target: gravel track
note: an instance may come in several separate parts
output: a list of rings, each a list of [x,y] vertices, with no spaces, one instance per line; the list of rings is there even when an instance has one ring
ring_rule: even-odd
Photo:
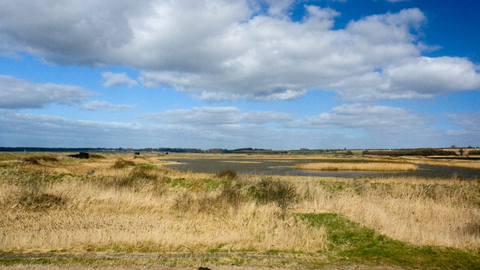
[[[235,257],[245,259],[255,259],[259,260],[263,259],[272,260],[300,260],[310,258],[317,258],[317,256],[300,254],[268,254],[243,252],[203,253],[89,253],[71,253],[51,252],[47,253],[35,252],[24,253],[16,252],[7,252],[5,253],[0,253],[0,259],[69,259],[73,258],[84,259],[116,259],[114,258],[123,259],[158,259],[162,260],[169,259],[197,259],[224,258]]]

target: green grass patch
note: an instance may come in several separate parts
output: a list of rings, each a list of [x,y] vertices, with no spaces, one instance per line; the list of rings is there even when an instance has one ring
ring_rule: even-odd
[[[180,187],[184,188],[189,189],[208,191],[212,191],[216,190],[222,186],[226,185],[229,182],[225,180],[199,179],[201,180],[193,179],[177,178],[175,179],[167,178],[166,177],[165,182],[166,183],[173,187]]]
[[[156,165],[144,163],[138,163],[140,164],[136,164],[136,167],[151,169],[158,169],[160,168]]]
[[[327,239],[330,243],[327,253],[334,261],[347,264],[351,263],[369,265],[387,265],[398,266],[409,269],[417,268],[450,269],[480,269],[480,254],[472,251],[441,247],[423,246],[418,246],[395,240],[377,233],[373,230],[362,226],[354,222],[349,221],[339,214],[297,214],[297,216],[303,220],[308,221],[311,226],[319,227],[324,226],[327,230]]]

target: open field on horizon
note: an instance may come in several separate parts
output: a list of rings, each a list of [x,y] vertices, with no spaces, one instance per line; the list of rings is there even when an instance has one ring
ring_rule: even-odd
[[[447,266],[474,269],[480,265],[480,182],[414,178],[357,178],[353,179],[287,176],[243,175],[227,170],[212,174],[183,172],[164,168],[166,156],[158,154],[93,154],[90,159],[68,158],[66,153],[0,153],[0,248],[2,252],[43,252],[76,253],[93,252],[122,253],[154,253],[235,254],[242,252],[261,254],[302,254],[312,259],[294,262],[230,259],[214,259],[191,261],[192,266],[201,262],[211,265],[227,265],[283,267],[307,267],[340,263],[369,264],[376,262],[385,265],[420,268]],[[194,157],[199,156],[174,154],[167,157]],[[211,155],[202,157],[223,157],[228,161],[229,155]]]

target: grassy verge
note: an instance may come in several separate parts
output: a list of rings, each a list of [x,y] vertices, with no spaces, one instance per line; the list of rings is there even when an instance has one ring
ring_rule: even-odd
[[[418,246],[395,240],[377,233],[373,230],[347,220],[342,216],[337,214],[327,213],[325,214],[297,214],[301,219],[309,222],[311,226],[320,227],[325,227],[327,230],[327,238],[330,242],[328,250],[325,254],[329,257],[331,263],[348,264],[375,265],[383,265],[398,266],[408,269],[480,269],[480,253],[466,250],[459,250],[451,248],[426,246]]]

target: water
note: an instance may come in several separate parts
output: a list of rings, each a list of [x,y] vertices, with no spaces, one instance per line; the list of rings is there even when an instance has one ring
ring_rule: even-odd
[[[255,159],[235,158],[221,159],[200,158],[196,159],[166,159],[175,162],[179,164],[169,165],[167,167],[183,171],[199,172],[206,173],[216,173],[221,170],[229,169],[241,174],[278,175],[305,176],[336,177],[347,178],[351,178],[363,176],[379,177],[404,176],[408,177],[431,178],[453,179],[454,178],[466,180],[475,180],[478,176],[480,179],[480,169],[475,169],[454,167],[427,165],[417,164],[422,169],[417,171],[399,172],[337,171],[333,172],[327,171],[307,171],[294,169],[295,164],[301,163],[324,162],[342,162],[337,159],[280,159]],[[348,159],[348,162],[369,162],[361,159],[352,160]],[[290,167],[292,168],[279,168],[279,166]]]

